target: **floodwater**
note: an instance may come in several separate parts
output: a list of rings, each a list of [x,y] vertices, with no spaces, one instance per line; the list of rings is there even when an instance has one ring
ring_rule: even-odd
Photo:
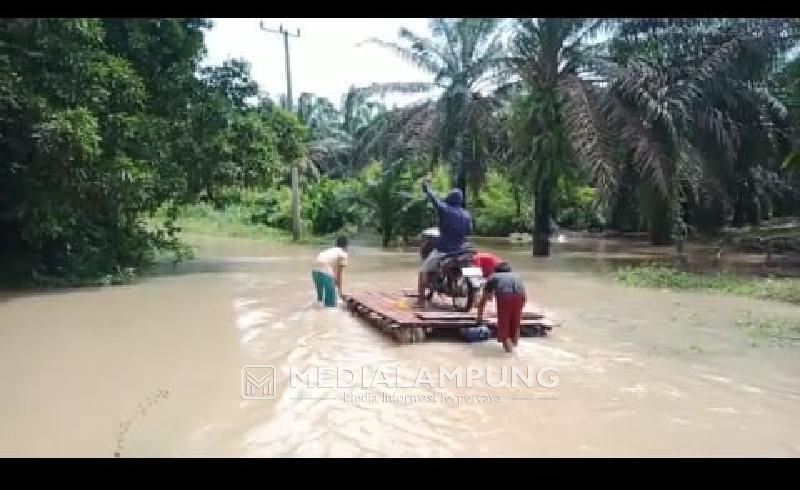
[[[552,258],[532,259],[528,245],[485,245],[501,253],[523,275],[531,299],[564,323],[547,337],[523,338],[516,353],[507,355],[495,340],[477,343],[445,342],[399,345],[342,309],[321,309],[314,304],[309,268],[316,249],[240,239],[196,238],[199,259],[178,266],[164,265],[155,274],[133,285],[41,293],[2,293],[0,303],[0,456],[155,457],[190,456],[475,456],[800,456],[800,345],[756,347],[735,322],[745,317],[800,320],[799,307],[738,297],[629,288],[615,284],[603,274],[611,263],[649,259],[658,249],[635,246],[591,248],[555,243]],[[388,251],[354,245],[345,279],[345,290],[391,290],[414,286],[416,251]],[[243,399],[242,366],[273,366],[271,399]],[[478,373],[469,387],[437,378],[439,370]],[[530,374],[548,373],[534,383],[498,383],[504,372]],[[357,372],[356,383],[330,383],[325,373]],[[417,384],[423,370],[435,377]]]

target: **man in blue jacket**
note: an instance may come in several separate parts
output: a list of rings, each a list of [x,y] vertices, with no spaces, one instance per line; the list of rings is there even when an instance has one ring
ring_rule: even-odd
[[[470,214],[463,206],[463,195],[461,189],[453,189],[443,201],[436,196],[430,189],[430,177],[423,179],[422,186],[424,192],[437,209],[440,235],[437,241],[435,248],[424,261],[419,271],[418,286],[418,294],[417,307],[423,307],[425,303],[424,291],[429,279],[429,275],[436,271],[442,257],[446,254],[459,251],[463,248],[464,240],[472,231],[472,220]]]

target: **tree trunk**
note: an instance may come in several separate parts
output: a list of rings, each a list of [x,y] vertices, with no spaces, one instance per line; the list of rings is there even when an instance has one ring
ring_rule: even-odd
[[[213,190],[213,186],[211,183],[207,183],[205,186],[207,203],[208,202],[212,204],[212,205],[216,205]]]
[[[760,202],[754,198],[749,201],[746,209],[747,221],[748,225],[759,226],[761,223],[761,216],[762,212]]]
[[[393,219],[396,215],[389,206],[382,206],[380,209],[379,221],[383,247],[387,247],[391,241],[393,233]]]
[[[382,239],[383,247],[387,247],[391,241],[392,235],[392,230],[393,232],[391,225],[388,225],[383,227]]]
[[[740,227],[747,225],[758,225],[760,221],[760,213],[759,204],[750,196],[744,191],[737,193],[737,197],[734,203],[733,218],[733,226]]]
[[[754,225],[759,223],[759,206],[757,199],[754,195],[755,185],[751,178],[746,178],[738,181],[737,185],[736,196],[734,201],[733,218],[733,226],[737,227],[741,227],[747,224]]]
[[[466,182],[465,173],[463,167],[461,167],[459,173],[457,180],[457,184],[456,187],[461,190],[463,199],[463,205],[466,209],[467,205]]]
[[[703,233],[710,234],[716,233],[724,226],[726,211],[723,201],[718,196],[712,196],[703,202],[696,202],[693,207],[693,211],[688,222],[692,223],[695,227]]]
[[[735,227],[742,227],[745,222],[744,202],[740,191],[737,191],[737,195],[733,205],[733,212],[732,225]]]
[[[549,256],[550,220],[550,213],[551,209],[550,196],[551,192],[549,180],[541,183],[539,188],[536,193],[535,204],[535,225],[533,245],[533,256]]]
[[[757,187],[752,178],[748,177],[747,181],[749,193],[748,191],[746,198],[746,205],[745,210],[747,224],[756,226],[760,225],[762,212],[760,199],[759,198],[755,191]]]
[[[672,244],[672,228],[670,208],[668,201],[659,198],[653,205],[651,210],[650,229],[650,236],[652,245],[668,245]]]
[[[629,232],[642,231],[639,218],[640,214],[639,204],[632,193],[624,188],[615,201],[612,209],[611,224],[611,228],[617,231],[624,232]]]

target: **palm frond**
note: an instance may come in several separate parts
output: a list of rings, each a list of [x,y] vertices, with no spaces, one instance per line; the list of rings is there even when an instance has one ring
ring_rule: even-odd
[[[467,18],[458,20],[457,25],[461,47],[461,59],[465,61],[479,59],[484,56],[486,51],[499,44],[499,33],[494,34],[498,24],[498,19],[488,18]]]
[[[697,153],[690,144],[681,145],[679,165],[678,164],[680,181],[689,192],[689,198],[697,203],[701,198],[702,188],[704,183],[703,160],[696,157]]]
[[[580,46],[590,46],[589,40],[603,33],[607,33],[615,27],[615,22],[609,19],[580,19],[571,30],[564,44],[564,49],[573,49]]]
[[[660,126],[674,139],[678,137],[679,126],[685,124],[688,114],[681,104],[677,104],[668,97],[669,80],[667,75],[663,71],[643,63],[632,63],[622,76],[616,79],[610,89],[615,95],[637,109],[643,119],[646,127]]]
[[[435,18],[430,21],[431,30],[434,35],[444,39],[443,54],[443,60],[446,64],[448,69],[452,72],[457,72],[461,70],[461,59],[459,55],[460,47],[460,43],[455,23],[452,19]]]
[[[790,153],[787,156],[783,161],[781,165],[781,169],[800,169],[800,150],[795,150]]]
[[[434,147],[439,124],[439,117],[435,105],[430,102],[426,102],[389,111],[377,117],[366,129],[355,143],[355,152],[359,163],[366,163],[377,155],[387,159],[393,159],[420,151],[429,151]]]
[[[412,94],[423,93],[431,91],[435,86],[434,84],[426,82],[390,82],[386,83],[374,83],[368,86],[357,89],[359,92],[365,96],[378,95],[385,95],[389,93],[399,93]]]
[[[391,42],[384,41],[377,38],[370,38],[357,44],[357,46],[361,46],[371,44],[393,51],[404,60],[432,74],[438,73],[442,68],[441,64],[437,63],[428,53],[419,51]]]
[[[434,53],[440,55],[438,46],[431,40],[418,35],[414,33],[405,27],[401,27],[398,32],[398,37],[411,43],[411,48],[414,52],[421,53]]]
[[[618,132],[620,144],[629,150],[631,159],[639,169],[640,174],[653,184],[656,191],[664,198],[668,198],[670,192],[671,170],[674,160],[671,154],[668,141],[659,136],[652,125],[646,125],[644,121],[625,106],[624,102],[613,95],[609,100],[608,113],[612,123]]]
[[[712,137],[717,145],[723,150],[728,159],[733,160],[739,148],[740,141],[740,137],[736,122],[727,114],[714,107],[707,107],[706,110],[698,111],[694,117],[695,123],[694,127],[704,132]]]
[[[564,113],[566,125],[574,151],[581,161],[587,166],[592,177],[606,202],[610,201],[617,186],[617,180],[618,168],[614,160],[612,138],[607,125],[607,118],[598,96],[589,84],[574,76],[562,80],[559,87],[564,102]]]

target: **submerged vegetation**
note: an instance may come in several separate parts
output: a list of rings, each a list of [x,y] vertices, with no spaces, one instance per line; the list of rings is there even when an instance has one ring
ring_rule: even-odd
[[[661,288],[674,290],[703,291],[737,295],[800,304],[800,279],[788,278],[777,279],[744,277],[725,274],[703,275],[681,270],[671,266],[652,264],[648,265],[623,267],[614,272],[614,277],[619,281],[629,286],[655,288]]]
[[[800,321],[793,319],[767,318],[756,318],[749,315],[737,322],[735,326],[745,332],[751,340],[751,345],[755,347],[762,346],[796,346],[800,339]]]

